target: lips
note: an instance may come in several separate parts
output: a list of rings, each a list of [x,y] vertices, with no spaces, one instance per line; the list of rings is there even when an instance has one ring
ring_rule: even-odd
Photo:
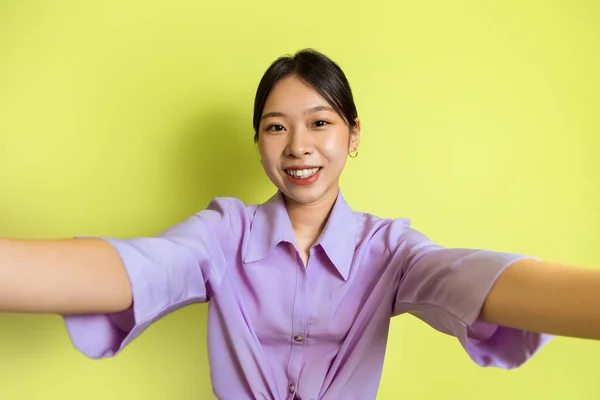
[[[295,185],[302,186],[307,186],[312,184],[316,182],[320,176],[321,170],[322,172],[322,167],[312,166],[300,166],[298,167],[294,167],[286,168],[285,170],[288,180]]]
[[[313,175],[318,172],[321,168],[319,167],[293,167],[295,168],[290,168],[285,170],[288,175],[297,178],[307,178]]]

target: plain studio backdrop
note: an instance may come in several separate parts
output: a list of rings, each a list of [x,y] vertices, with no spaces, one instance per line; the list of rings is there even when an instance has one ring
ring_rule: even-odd
[[[555,261],[600,268],[600,7],[596,1],[319,1],[143,1],[15,1],[0,1],[0,237],[47,238],[93,235],[124,237],[153,235],[204,208],[214,196],[235,196],[248,203],[263,202],[275,191],[260,168],[251,123],[254,91],[263,72],[276,57],[307,47],[317,48],[339,63],[350,79],[364,128],[359,157],[350,160],[340,185],[352,208],[386,217],[409,217],[416,228],[445,246],[482,248],[528,254]],[[211,394],[206,344],[206,305],[192,305],[157,322],[116,358],[92,361],[75,351],[58,316],[0,315],[0,399],[146,399],[209,399]],[[378,399],[600,399],[600,343],[559,337],[519,370],[509,371],[476,367],[453,337],[442,335],[414,318],[404,315],[393,320]]]

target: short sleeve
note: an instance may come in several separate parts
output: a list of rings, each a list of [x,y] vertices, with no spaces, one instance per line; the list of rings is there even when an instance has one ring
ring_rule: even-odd
[[[121,258],[132,287],[133,299],[132,307],[122,312],[110,314],[68,315],[62,316],[72,342],[77,349],[90,358],[98,358],[114,356],[158,319],[180,308],[195,303],[208,302],[207,280],[225,267],[225,260],[220,244],[221,236],[234,233],[227,205],[227,199],[214,199],[206,209],[171,227],[155,237],[127,239],[99,238],[111,244]]]
[[[394,262],[399,264],[401,269],[393,309],[393,316],[405,313],[409,313],[419,318],[438,331],[451,335],[457,338],[472,360],[480,366],[510,369],[521,366],[551,339],[550,335],[542,334],[488,324],[478,320],[481,310],[488,295],[497,278],[508,266],[526,257],[516,254],[473,249],[448,249],[434,243],[422,234],[411,228],[406,228],[395,235],[396,247],[392,249]]]

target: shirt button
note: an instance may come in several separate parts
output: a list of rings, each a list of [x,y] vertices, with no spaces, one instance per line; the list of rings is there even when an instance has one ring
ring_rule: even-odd
[[[303,336],[298,335],[294,337],[294,340],[297,342],[303,342],[304,339]]]
[[[295,386],[294,384],[290,384],[289,387],[289,391],[290,393],[294,393],[295,391]]]

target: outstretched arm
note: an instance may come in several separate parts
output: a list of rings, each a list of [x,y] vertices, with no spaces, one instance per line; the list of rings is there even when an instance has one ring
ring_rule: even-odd
[[[531,259],[524,259],[511,265],[500,275],[488,296],[482,308],[480,319],[490,323],[535,332],[545,333],[562,336],[600,340],[600,270],[573,267]]]
[[[121,311],[130,307],[132,300],[132,293],[129,280],[119,255],[109,244],[99,239],[91,238],[86,239],[36,240],[22,240],[0,239],[0,312],[53,313],[65,315],[69,314],[108,313]]]

